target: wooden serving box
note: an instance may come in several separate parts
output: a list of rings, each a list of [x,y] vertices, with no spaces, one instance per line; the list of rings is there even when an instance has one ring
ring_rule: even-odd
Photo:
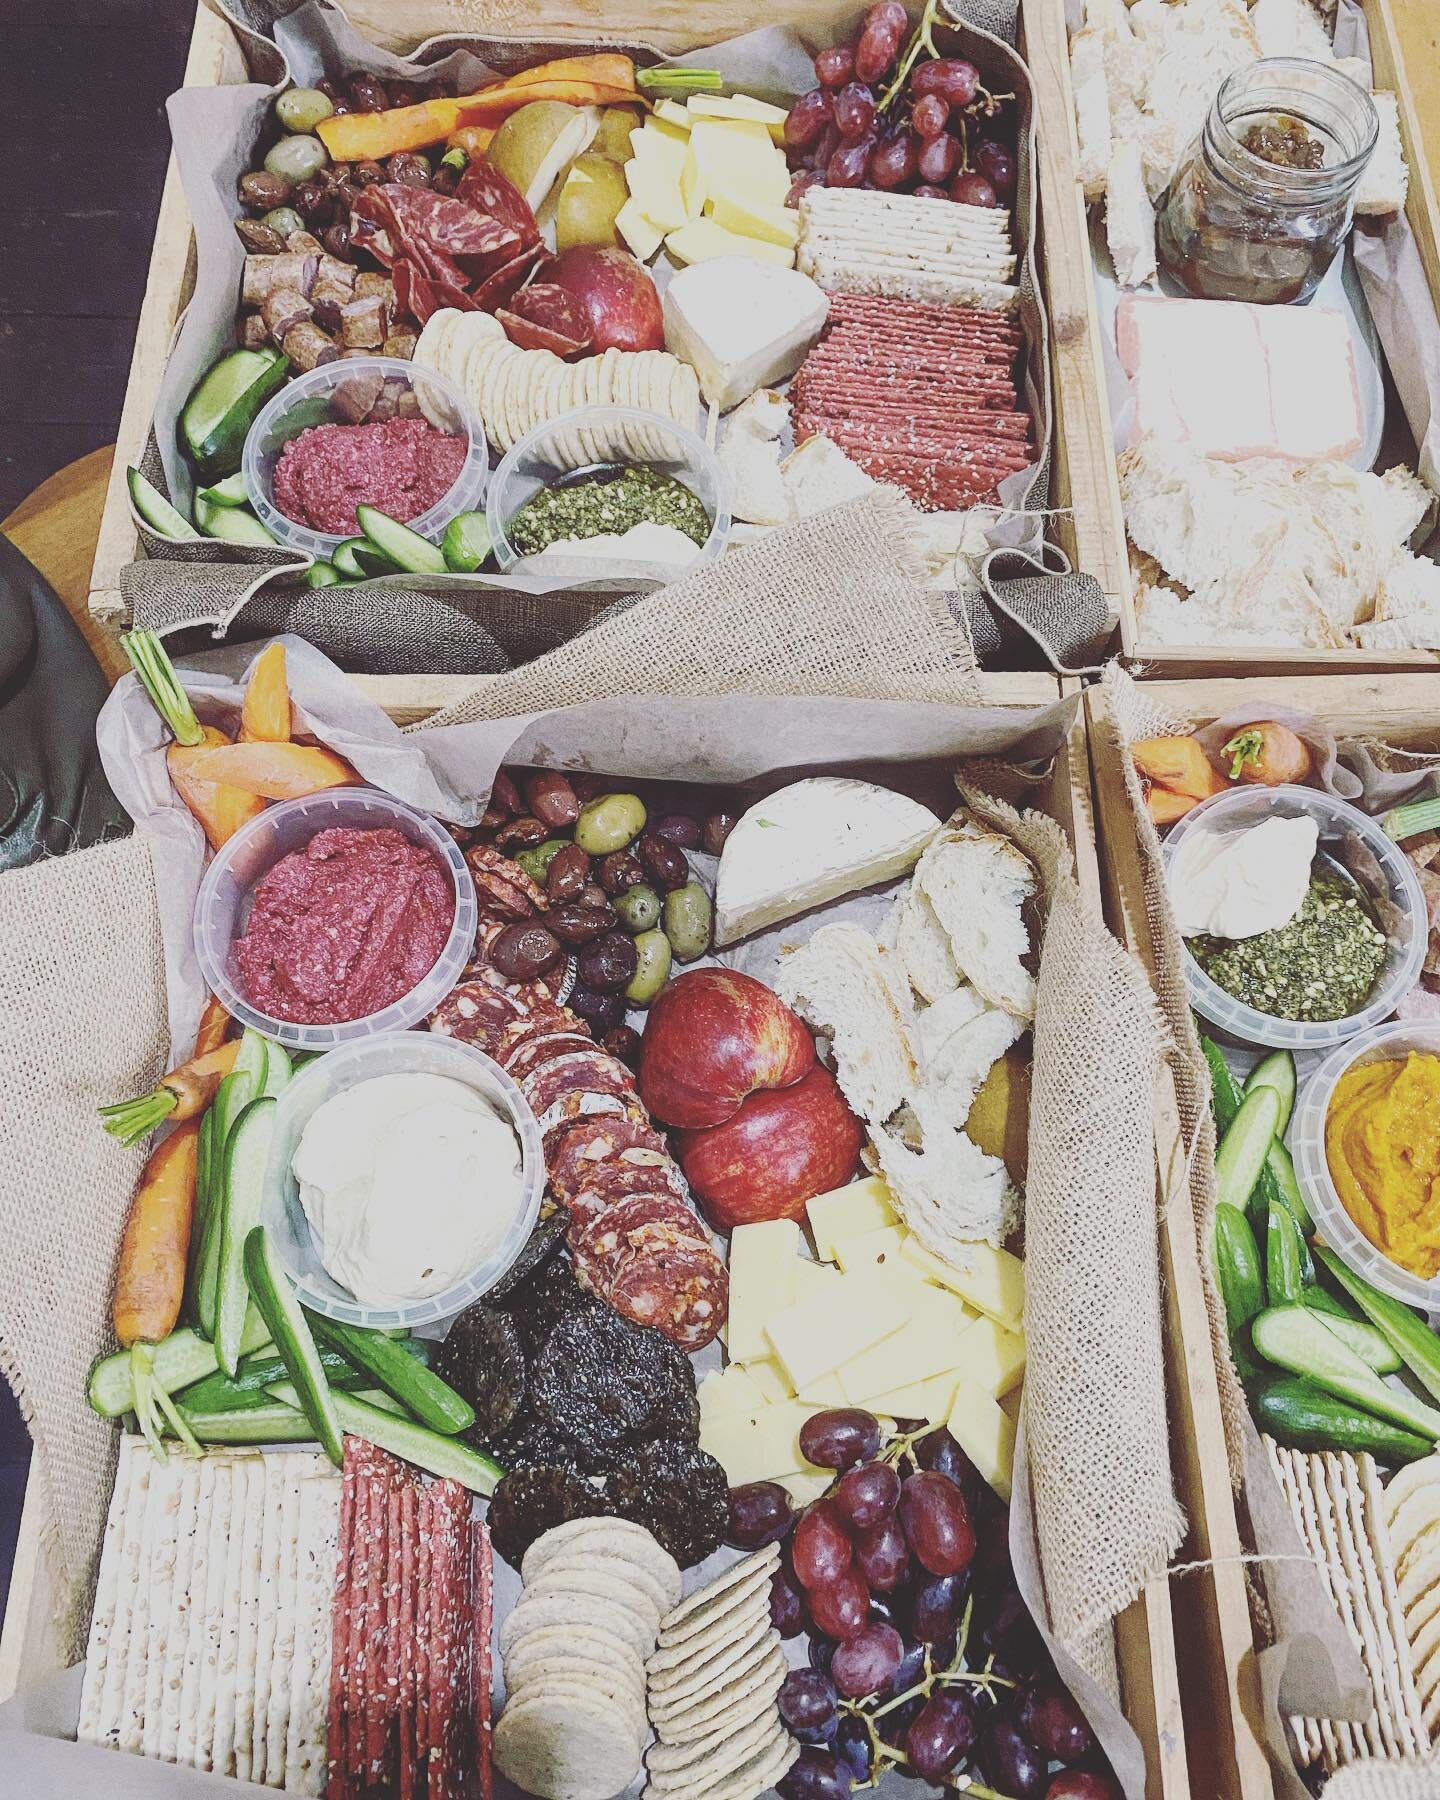
[[[480,8],[460,0],[359,0],[344,9],[361,32],[388,49],[406,53],[437,33],[452,32],[578,41],[646,42],[669,54],[695,48],[776,22],[775,11],[761,0],[703,0],[693,7],[670,0],[577,0],[537,0],[522,13],[502,1]],[[126,469],[143,455],[170,345],[195,281],[195,246],[181,183],[172,158],[164,190],[90,582],[89,610],[105,628],[116,633],[129,623],[121,589],[121,571],[140,554],[126,483]],[[1099,574],[1117,620],[1120,576],[1107,570],[1109,504],[1090,484],[1105,477],[1106,463],[1086,448],[1082,420],[1096,415],[1092,359],[1057,325],[1052,338],[1054,433],[1051,507],[1058,511],[1052,534],[1074,566]],[[1053,130],[1041,130],[1039,148],[1040,236],[1037,253],[1044,271],[1045,307],[1053,320],[1083,318],[1088,280],[1083,228],[1077,240],[1067,201],[1073,189],[1073,152]],[[1019,50],[1031,65],[1038,119],[1069,117],[1068,66],[1057,0],[1020,0]],[[226,19],[200,1],[184,77],[186,87],[225,85],[249,79],[240,43]],[[834,0],[793,0],[782,22],[797,29],[834,19]],[[1054,242],[1046,242],[1046,220],[1056,218]]]
[[[1167,1071],[1158,1090],[1155,1125],[1161,1200],[1162,1273],[1167,1312],[1173,1467],[1192,1533],[1181,1558],[1207,1564],[1174,1581],[1172,1592],[1179,1640],[1191,1647],[1184,1664],[1185,1726],[1196,1791],[1223,1800],[1272,1800],[1274,1788],[1261,1734],[1259,1679],[1237,1519],[1188,1188],[1188,1159],[1175,1092]],[[1285,706],[1321,717],[1339,738],[1365,736],[1410,750],[1440,752],[1440,684],[1432,674],[1414,673],[1288,676],[1280,692],[1272,678],[1218,677],[1147,682],[1146,693],[1176,716],[1203,725],[1244,704],[1283,698]],[[1113,714],[1103,686],[1086,691],[1087,734],[1093,772],[1107,923],[1155,976],[1156,955],[1146,911],[1141,860]]]
[[[1116,1645],[1125,1710],[1144,1747],[1147,1767],[1146,1800],[1190,1800],[1178,1665],[1167,1581],[1157,1579],[1117,1622]],[[43,1520],[36,1483],[27,1492],[0,1641],[0,1702],[22,1685],[59,1671],[62,1657],[54,1625],[55,1597],[42,1546]],[[1080,885],[1098,914],[1101,906],[1102,882],[1092,802],[1091,772],[1083,708],[1044,785],[1033,791],[1029,803],[1057,819],[1073,845]],[[398,724],[415,724],[458,697],[467,685],[466,678],[451,676],[355,677],[366,695],[377,701]],[[1074,692],[1077,685],[1039,674],[1003,674],[990,678],[987,705],[1002,707],[1036,706],[1053,702],[1061,692]],[[1207,1786],[1192,1790],[1210,1800]]]
[[[1097,301],[1092,279],[1087,209],[1080,183],[1064,0],[1035,0],[1029,5],[1031,71],[1043,61],[1055,98],[1041,142],[1045,226],[1050,245],[1046,276],[1056,368],[1057,468],[1078,514],[1079,567],[1099,580],[1119,621],[1118,648],[1142,678],[1182,678],[1211,674],[1254,675],[1385,672],[1440,667],[1440,651],[1315,650],[1271,648],[1180,647],[1146,642],[1140,635],[1133,603],[1123,514],[1114,464]],[[1435,0],[1361,0],[1368,26],[1375,87],[1397,93],[1401,137],[1410,175],[1406,211],[1432,294],[1440,305],[1440,122],[1433,111],[1440,92],[1435,70]],[[1402,417],[1399,437],[1409,442]]]

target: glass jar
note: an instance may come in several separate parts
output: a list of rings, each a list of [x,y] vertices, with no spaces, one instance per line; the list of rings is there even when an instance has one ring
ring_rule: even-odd
[[[1287,303],[1306,300],[1318,285],[1351,227],[1355,190],[1378,138],[1378,118],[1368,92],[1332,66],[1304,58],[1265,59],[1234,71],[1220,87],[1203,130],[1177,168],[1162,200],[1158,226],[1158,253],[1165,270],[1194,297],[1258,303]],[[1320,145],[1324,156],[1318,167],[1284,166],[1246,145],[1258,126]]]

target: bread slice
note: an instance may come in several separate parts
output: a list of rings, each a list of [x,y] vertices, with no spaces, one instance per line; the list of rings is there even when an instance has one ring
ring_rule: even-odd
[[[1250,10],[1250,22],[1264,58],[1297,57],[1324,62],[1335,61],[1330,33],[1320,15],[1307,0],[1255,0]]]
[[[1366,649],[1440,648],[1440,566],[1429,559],[1406,555],[1382,578],[1372,621],[1357,627],[1353,636]]]
[[[1034,1018],[1036,982],[1022,960],[1030,953],[1030,936],[1022,914],[1023,905],[1036,891],[1035,871],[1023,853],[1006,837],[969,819],[958,826],[948,826],[921,857],[915,878],[950,940],[952,953],[960,970],[989,1002],[1025,1019]]]
[[[1157,271],[1154,211],[1145,182],[1142,145],[1133,138],[1113,144],[1106,182],[1106,236],[1117,282],[1124,288],[1136,288],[1153,280]]]
[[[728,419],[717,456],[729,482],[731,514],[736,519],[753,524],[778,525],[790,522],[793,507],[780,469],[780,437],[789,422],[790,404],[780,393],[763,389],[747,398]]]
[[[781,473],[795,517],[805,517],[862,496],[878,485],[828,437],[820,434],[806,440],[781,465]]]
[[[896,949],[911,987],[927,1003],[937,1002],[960,987],[961,978],[948,938],[930,902],[917,883],[912,883],[897,907]]]
[[[1356,193],[1355,212],[1365,216],[1384,216],[1402,211],[1406,203],[1409,175],[1400,135],[1397,97],[1393,92],[1379,91],[1372,95],[1379,122],[1379,134],[1375,150],[1360,178]]]
[[[940,1117],[956,1130],[963,1130],[976,1094],[995,1062],[1024,1033],[1026,1022],[1002,1009],[990,1006],[976,989],[967,984],[919,1013],[916,1034],[922,1061],[922,1077]]]
[[[782,959],[776,990],[815,1030],[832,1041],[838,1083],[853,1111],[876,1130],[911,1100],[920,1078],[919,1060],[913,1037],[914,1017],[909,991],[897,963],[860,926],[842,921],[820,927],[804,946]]]
[[[1104,195],[1112,147],[1110,111],[1105,64],[1105,40],[1100,31],[1087,28],[1076,33],[1070,44],[1071,70],[1079,152],[1078,173],[1087,202],[1097,200]]]
[[[952,1130],[927,1099],[918,1095],[914,1110],[919,1146],[913,1148],[892,1132],[881,1131],[873,1137],[874,1155],[910,1229],[925,1247],[942,1258],[951,1259],[964,1243],[981,1240],[1000,1245],[1015,1225],[1020,1200],[1002,1161],[980,1150],[963,1132]]]

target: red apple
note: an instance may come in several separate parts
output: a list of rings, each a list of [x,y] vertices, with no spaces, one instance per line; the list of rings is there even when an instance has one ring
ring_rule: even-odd
[[[579,303],[589,322],[592,350],[598,353],[610,348],[634,352],[664,349],[665,340],[662,309],[656,285],[640,261],[619,248],[582,245],[564,251],[547,272],[546,280],[561,287]]]
[[[749,976],[716,966],[684,972],[665,987],[651,1008],[643,1034],[638,1079],[640,1096],[651,1112],[665,1124],[689,1130],[715,1125],[729,1118],[748,1095],[758,1090],[790,1086],[815,1066],[814,1040],[804,1022],[765,984]]]
[[[849,1109],[831,1072],[817,1064],[802,1080],[779,1090],[752,1093],[729,1119],[708,1129],[676,1132],[672,1141],[683,1171],[709,1222],[725,1232],[740,1224],[801,1216],[807,1199],[845,1184],[856,1167],[863,1139],[861,1123]]]

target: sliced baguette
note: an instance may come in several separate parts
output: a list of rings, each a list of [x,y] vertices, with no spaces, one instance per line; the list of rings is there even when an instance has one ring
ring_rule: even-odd
[[[945,829],[920,859],[915,878],[949,939],[953,956],[962,973],[989,1002],[1025,1020],[1034,1018],[1036,981],[1023,962],[1032,947],[1021,909],[1036,890],[1035,872],[1026,856],[1006,837],[972,820]]]

